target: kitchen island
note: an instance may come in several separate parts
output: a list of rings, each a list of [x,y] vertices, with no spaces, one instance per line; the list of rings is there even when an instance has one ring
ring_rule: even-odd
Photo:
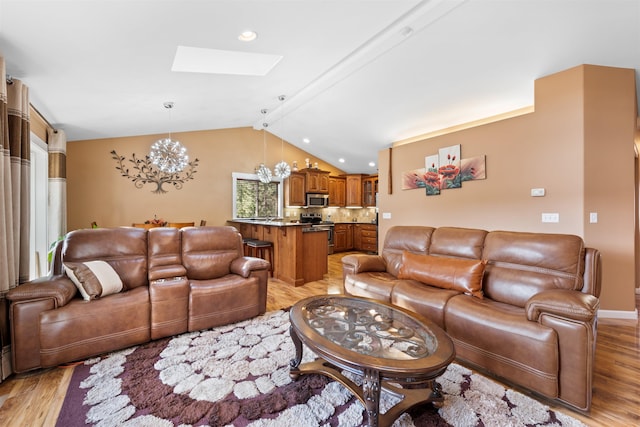
[[[237,220],[228,220],[228,224],[233,226],[242,234],[243,238],[251,238],[270,242],[274,245],[273,277],[294,286],[300,286],[311,281],[321,280],[328,271],[328,242],[327,229],[313,228],[307,224],[296,222],[253,220]]]

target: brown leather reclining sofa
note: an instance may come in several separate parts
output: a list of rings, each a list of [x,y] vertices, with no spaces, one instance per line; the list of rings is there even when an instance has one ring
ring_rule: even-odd
[[[265,313],[269,262],[256,258],[244,257],[241,235],[232,227],[155,228],[151,230],[124,228],[73,230],[57,245],[49,276],[22,285],[9,291],[13,369],[17,373],[83,359],[168,336],[230,323],[250,318]],[[92,261],[106,261],[122,281],[122,291],[86,301],[66,273],[63,264],[77,266]]]
[[[595,352],[597,317],[601,279],[599,250],[584,247],[583,239],[572,235],[495,231],[449,227],[397,226],[389,229],[380,255],[353,254],[342,257],[344,293],[378,299],[412,310],[429,318],[446,331],[455,344],[456,356],[460,362],[582,411],[590,410]]]

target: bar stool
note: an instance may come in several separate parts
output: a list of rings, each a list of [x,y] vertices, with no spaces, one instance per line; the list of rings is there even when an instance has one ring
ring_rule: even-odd
[[[243,244],[244,256],[251,256],[252,250],[253,249],[248,246],[248,242],[258,240],[256,239],[245,237],[243,237],[242,240]]]
[[[252,239],[248,239],[245,244],[249,249],[249,256],[258,257],[267,260],[266,256],[264,255],[268,255],[268,260],[270,263],[270,267],[269,269],[271,277],[273,277],[273,263],[274,253],[273,246],[272,242]]]

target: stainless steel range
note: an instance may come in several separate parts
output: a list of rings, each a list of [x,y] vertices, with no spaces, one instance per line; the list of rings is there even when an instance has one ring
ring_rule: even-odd
[[[302,223],[311,224],[312,229],[327,230],[328,240],[328,253],[333,255],[334,249],[334,223],[331,221],[322,221],[322,214],[318,213],[300,213],[300,222]]]

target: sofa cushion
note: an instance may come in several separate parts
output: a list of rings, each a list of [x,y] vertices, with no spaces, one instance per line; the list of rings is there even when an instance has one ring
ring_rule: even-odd
[[[344,278],[344,289],[350,295],[375,299],[387,302],[391,302],[391,294],[395,284],[400,281],[394,276],[386,272],[364,272],[357,274],[349,275]]]
[[[76,286],[81,294],[84,300],[90,300],[120,292],[123,288],[122,281],[116,272],[107,262],[99,260],[94,260],[80,263],[66,262],[64,266],[66,274]]]
[[[448,300],[445,312],[445,330],[455,343],[456,357],[465,362],[469,362],[485,369],[491,373],[553,398],[558,396],[558,385],[560,368],[559,343],[558,334],[550,327],[527,320],[524,309],[510,305],[493,301],[488,298],[481,300],[464,295],[458,295]]]
[[[429,247],[431,243],[431,237],[435,229],[434,227],[414,226],[394,226],[387,231],[381,255],[386,265],[386,271],[392,275],[397,277],[402,261],[402,255],[404,251],[420,254],[428,254]]]
[[[457,291],[442,289],[430,286],[426,286],[422,283],[414,280],[397,280],[393,289],[391,296],[391,303],[419,314],[431,320],[444,330],[444,314],[447,302],[454,296],[461,295]]]
[[[487,234],[482,258],[488,260],[483,288],[486,296],[491,299],[520,307],[524,307],[528,300],[539,292],[556,289],[581,290],[583,285],[585,247],[582,238],[574,235],[497,231]]]
[[[488,232],[481,229],[475,229],[456,227],[439,227],[433,232],[429,249],[428,254],[433,255],[461,258],[478,259],[482,259],[482,254],[485,238]]]
[[[61,363],[78,360],[147,342],[150,338],[150,307],[148,287],[139,287],[112,295],[107,298],[100,298],[88,303],[76,297],[65,306],[57,309],[42,311],[38,327],[33,333],[35,337],[39,337],[41,362],[43,367],[55,366]]]
[[[398,277],[401,279],[412,279],[438,288],[449,289],[465,293],[479,298],[483,298],[482,283],[486,261],[480,260],[471,260],[455,258],[415,254],[405,251],[402,258],[402,265],[400,269]]]
[[[69,232],[66,236],[62,246],[61,258],[62,262],[83,262],[97,260],[102,260],[108,262],[118,274],[122,281],[125,290],[148,285],[147,250],[147,231],[141,228],[127,227],[119,227],[116,228],[80,229]]]
[[[216,279],[231,274],[231,261],[243,256],[242,238],[240,234],[233,226],[222,226],[216,227],[206,226],[204,227],[188,227],[181,230],[182,238],[182,246],[181,251],[182,261],[189,279],[202,280]]]
[[[264,312],[264,306],[262,302],[260,286],[258,277],[244,278],[235,274],[230,274],[215,279],[201,280],[190,280],[188,331],[194,331],[229,324],[254,317]],[[211,307],[217,307],[213,311]]]

